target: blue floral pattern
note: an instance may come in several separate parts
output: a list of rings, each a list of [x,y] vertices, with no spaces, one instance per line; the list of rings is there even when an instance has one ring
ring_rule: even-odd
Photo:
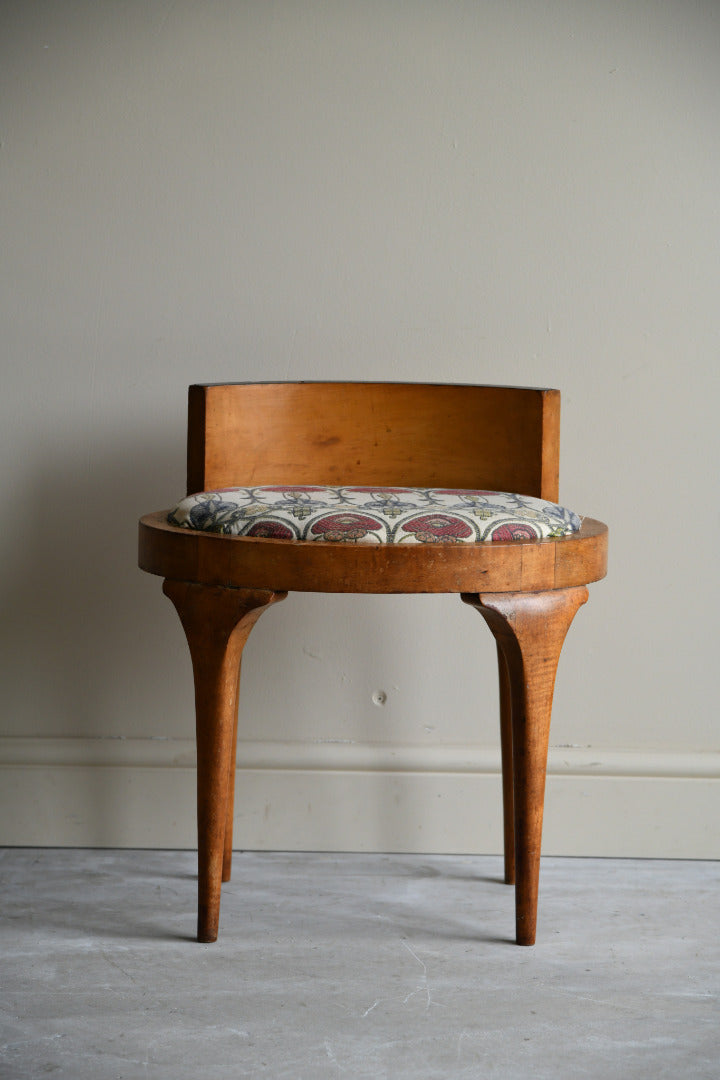
[[[227,535],[287,540],[392,544],[425,543],[467,543],[555,538],[577,531],[582,526],[578,515],[560,505],[524,495],[480,490],[393,487],[289,485],[242,487],[202,492],[185,497],[167,517],[170,524],[184,528]]]

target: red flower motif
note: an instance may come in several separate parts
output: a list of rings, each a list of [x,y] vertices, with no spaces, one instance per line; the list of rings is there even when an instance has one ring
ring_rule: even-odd
[[[245,535],[254,537],[284,540],[292,540],[295,538],[293,533],[290,528],[278,522],[270,521],[261,521],[254,524]]]
[[[370,517],[354,513],[336,513],[319,519],[311,526],[311,532],[327,541],[347,541],[360,539],[370,531],[374,531],[382,527],[382,523]]]
[[[496,527],[491,534],[492,541],[535,540],[538,538],[537,533],[528,524],[515,523],[517,524],[504,524]]]
[[[444,542],[459,542],[471,536],[474,532],[470,526],[459,518],[444,514],[426,514],[412,519],[401,526],[405,532],[413,533],[418,541],[423,543]]]

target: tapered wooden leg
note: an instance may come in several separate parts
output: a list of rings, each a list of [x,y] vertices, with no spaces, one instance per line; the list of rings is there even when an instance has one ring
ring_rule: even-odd
[[[234,755],[233,739],[236,731],[238,679],[242,651],[251,629],[267,606],[287,595],[266,590],[248,590],[166,580],[163,589],[178,611],[188,642],[192,659],[195,687],[197,758],[198,876],[198,941],[211,942],[217,939],[228,808],[229,777]]]
[[[233,733],[228,776],[228,788],[226,802],[226,814],[222,876],[222,883],[230,881],[232,869],[232,861],[236,770],[237,735],[238,729],[238,706],[241,671],[241,662],[238,666],[238,676],[236,684],[236,703],[233,711],[234,719]]]
[[[559,655],[568,629],[577,610],[587,600],[588,590],[582,587],[539,593],[464,594],[463,598],[482,614],[494,635],[506,662],[511,705],[516,887],[516,940],[519,945],[531,945],[535,942],[544,796],[552,699]]]
[[[504,859],[504,879],[506,884],[515,884],[515,842],[514,819],[513,766],[512,739],[512,710],[510,682],[507,662],[504,655],[502,643],[497,641],[497,651],[499,682],[499,698],[503,809]]]

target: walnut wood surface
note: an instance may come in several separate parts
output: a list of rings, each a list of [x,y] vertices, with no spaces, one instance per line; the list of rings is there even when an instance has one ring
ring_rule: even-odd
[[[225,825],[222,872],[222,883],[231,881],[234,821],[235,786],[236,782],[238,725],[239,721],[238,710],[239,695],[241,678],[241,660],[239,660],[235,693],[235,702],[233,706],[233,728],[230,757],[228,765],[228,784],[226,804]],[[282,594],[275,594],[276,599],[282,598]]]
[[[386,383],[271,383],[253,384],[199,385],[190,387],[188,418],[188,493],[220,487],[268,484],[367,484],[502,490],[557,500],[558,483],[560,395],[557,390],[507,387]]]
[[[516,940],[519,945],[531,945],[535,943],[542,827],[549,733],[555,677],[562,644],[577,609],[588,599],[588,589],[581,587],[542,593],[524,593],[463,595],[462,599],[477,609],[489,625],[505,661],[512,731],[513,806],[516,890]]]
[[[181,580],[286,591],[381,593],[454,593],[478,591],[483,588],[493,592],[520,590],[536,591],[568,587],[601,579],[607,571],[607,527],[586,517],[580,531],[557,540],[398,545],[362,544],[315,541],[293,541],[225,536],[185,529],[167,524],[167,510],[143,516],[139,528],[139,566],[148,572]]]
[[[514,817],[513,762],[512,695],[509,670],[501,641],[497,640],[497,651],[499,686],[499,698],[503,817],[504,880],[506,884],[515,884],[515,840]]]
[[[234,779],[234,763],[238,689],[242,650],[253,626],[265,609],[285,596],[262,590],[244,590],[165,580],[164,591],[178,611],[188,642],[194,671],[196,715],[198,848],[198,941],[215,942],[218,932],[221,885],[224,873],[229,873],[225,845],[229,806],[230,776]]]

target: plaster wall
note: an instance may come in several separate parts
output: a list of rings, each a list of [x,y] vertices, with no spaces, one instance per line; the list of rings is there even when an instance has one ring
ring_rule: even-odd
[[[400,2],[110,2],[26,0],[2,5],[0,28],[0,209],[2,216],[1,574],[0,843],[193,846],[192,685],[182,630],[157,581],[135,569],[136,520],[183,493],[186,389],[189,382],[304,378],[476,382],[558,386],[563,392],[561,499],[611,526],[610,574],[578,616],[564,649],[556,691],[545,841],[547,853],[719,856],[717,477],[719,329],[720,7],[700,2]],[[238,846],[490,852],[501,847],[494,648],[481,619],[456,599],[295,596],[259,621],[244,662],[236,836]]]

